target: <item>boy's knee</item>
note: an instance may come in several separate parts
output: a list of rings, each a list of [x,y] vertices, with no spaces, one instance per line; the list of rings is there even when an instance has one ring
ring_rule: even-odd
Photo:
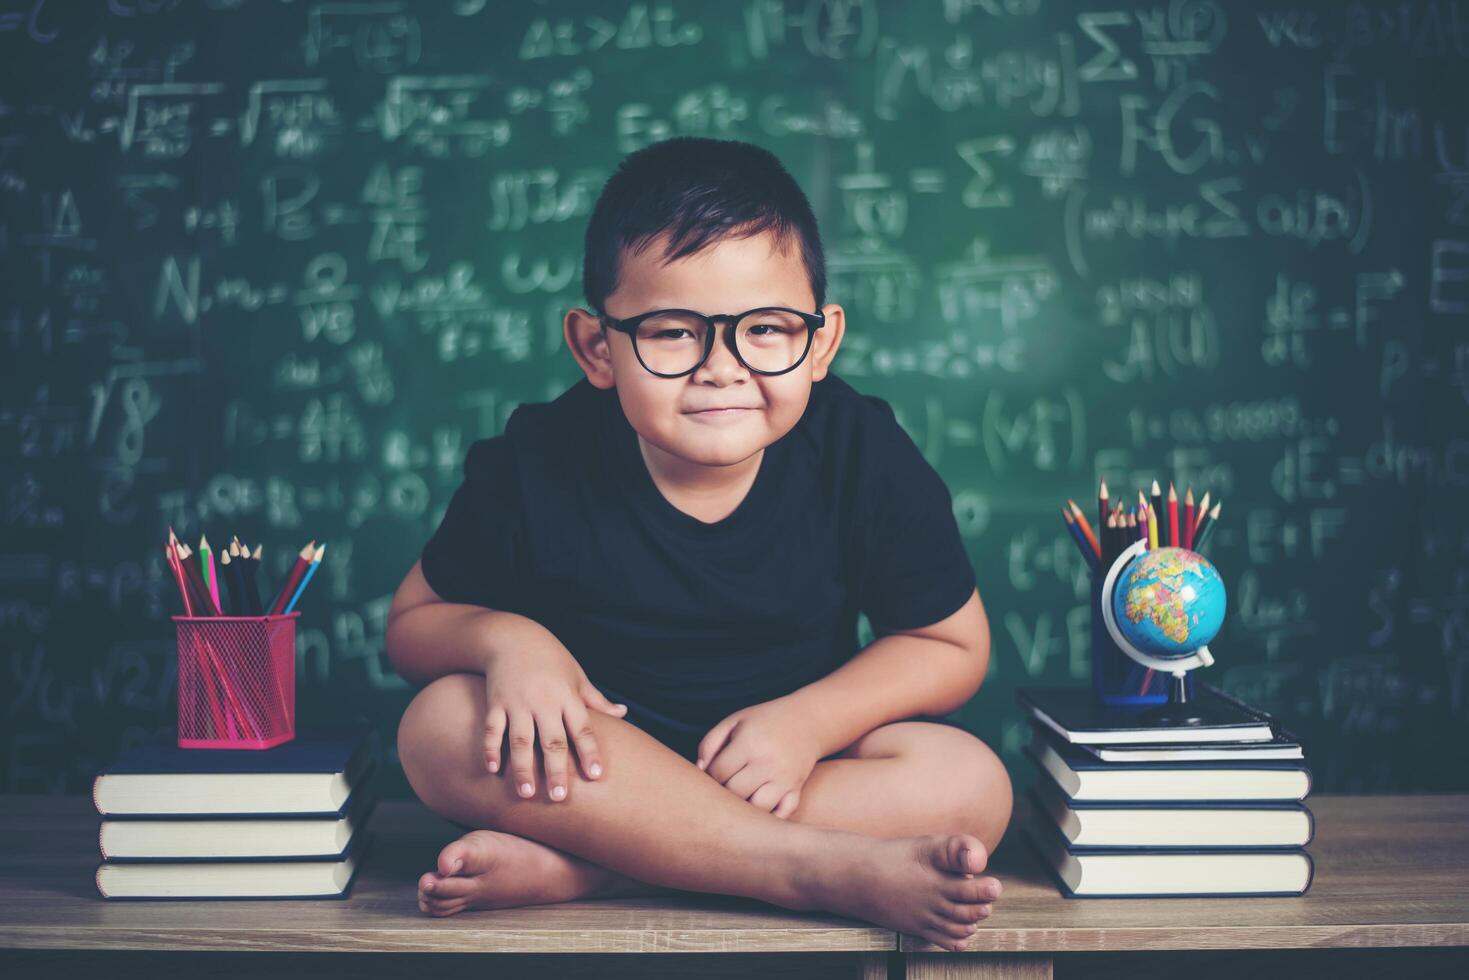
[[[968,776],[975,790],[969,818],[974,825],[969,831],[979,838],[991,853],[998,844],[1008,825],[1013,807],[1013,788],[1008,772],[996,753],[982,740],[975,738],[977,744],[973,753]]]
[[[455,673],[436,679],[419,691],[406,708],[398,726],[397,739],[398,755],[406,777],[415,794],[427,805],[436,809],[435,800],[443,798],[443,779],[462,767],[460,758],[482,732],[482,718],[475,717],[475,705],[483,702],[483,677],[475,674]]]

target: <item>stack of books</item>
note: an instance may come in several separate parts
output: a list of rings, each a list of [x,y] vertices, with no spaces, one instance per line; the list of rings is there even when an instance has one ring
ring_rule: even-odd
[[[1146,709],[1107,707],[1095,703],[1090,688],[1021,688],[1016,699],[1032,721],[1032,737],[1025,753],[1039,771],[1030,795],[1034,814],[1025,831],[1068,897],[1120,897],[1301,895],[1309,888],[1315,866],[1304,848],[1314,834],[1314,819],[1304,803],[1312,782],[1300,743],[1269,716],[1206,684],[1197,683],[1192,710],[1202,718],[1201,725],[1167,725],[1151,721]]]
[[[345,898],[372,841],[366,825],[377,800],[371,781],[377,770],[377,734],[365,724],[300,727],[293,740],[264,750],[180,749],[172,739],[135,746],[97,774],[93,787],[94,803],[103,818],[98,831],[102,862],[96,868],[97,891],[107,899],[148,899]]]

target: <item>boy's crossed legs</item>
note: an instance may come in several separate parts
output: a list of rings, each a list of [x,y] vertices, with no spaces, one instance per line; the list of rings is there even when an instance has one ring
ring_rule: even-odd
[[[539,777],[535,798],[518,797],[507,767],[490,774],[483,764],[484,678],[474,674],[454,674],[434,681],[419,692],[405,713],[397,733],[400,758],[414,791],[431,809],[452,820],[479,828],[442,849],[436,870],[419,879],[420,908],[440,916],[469,907],[497,907],[678,890],[747,895],[792,909],[823,909],[872,921],[957,950],[1000,892],[998,880],[978,875],[1009,819],[1012,792],[1004,768],[985,744],[959,729],[922,722],[900,722],[876,728],[840,753],[818,763],[802,788],[800,805],[786,820],[753,806],[650,735],[620,718],[590,711],[606,770],[598,780],[585,780],[574,758],[567,799],[550,802]]]

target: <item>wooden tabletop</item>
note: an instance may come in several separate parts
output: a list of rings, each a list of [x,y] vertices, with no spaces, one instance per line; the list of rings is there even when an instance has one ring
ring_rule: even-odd
[[[384,800],[371,817],[377,841],[346,900],[106,901],[95,891],[98,816],[89,797],[0,795],[0,948],[71,949],[518,952],[735,952],[938,951],[938,947],[856,920],[821,914],[795,913],[750,899],[711,894],[668,900],[627,898],[464,913],[437,919],[417,911],[415,887],[418,876],[432,867],[438,850],[460,831],[415,802]],[[1308,847],[1317,867],[1309,894],[1301,898],[1064,900],[1013,826],[991,864],[1005,884],[1005,894],[969,945],[970,952],[1469,945],[1469,795],[1376,797],[1318,796],[1306,801],[1316,815],[1317,837]]]

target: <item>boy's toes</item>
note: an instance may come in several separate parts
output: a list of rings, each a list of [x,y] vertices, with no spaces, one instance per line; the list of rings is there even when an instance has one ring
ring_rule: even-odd
[[[983,871],[988,861],[988,853],[982,842],[975,836],[967,834],[956,834],[948,837],[941,849],[938,862],[943,869],[958,874],[973,874]]]
[[[479,886],[478,879],[459,875],[443,878],[432,876],[424,876],[433,878],[430,884],[422,889],[429,898],[442,901],[460,899],[477,890]]]
[[[961,879],[953,882],[946,887],[944,894],[949,901],[958,905],[988,904],[999,898],[1003,890],[1000,881],[992,876],[980,876]]]
[[[438,875],[446,878],[457,874],[462,870],[470,848],[467,842],[462,838],[443,847],[438,855],[437,864]]]
[[[943,916],[950,921],[967,927],[987,919],[992,913],[992,906],[988,903],[954,903],[946,906],[941,909]]]

